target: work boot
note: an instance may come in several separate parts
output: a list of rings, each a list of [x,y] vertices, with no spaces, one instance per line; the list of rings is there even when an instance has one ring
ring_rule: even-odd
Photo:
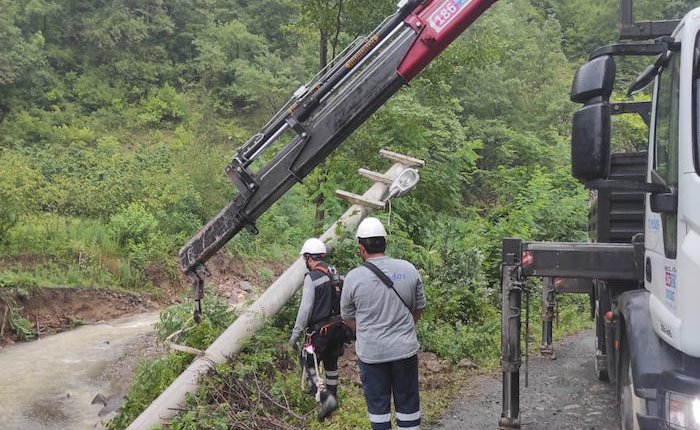
[[[337,400],[335,396],[324,390],[321,392],[320,401],[320,405],[319,410],[317,413],[317,420],[322,421],[327,417],[332,414],[332,412],[336,410],[338,406]]]
[[[326,388],[330,394],[337,398],[337,392],[338,386],[336,385],[327,385]]]

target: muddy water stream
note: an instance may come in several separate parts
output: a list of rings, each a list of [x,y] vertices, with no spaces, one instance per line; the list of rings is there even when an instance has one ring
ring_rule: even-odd
[[[54,430],[63,429],[80,430],[94,429],[101,419],[98,414],[103,404],[92,405],[91,401],[98,393],[108,397],[115,393],[115,385],[102,375],[106,367],[112,365],[124,355],[126,348],[140,336],[153,331],[153,324],[158,320],[158,312],[154,312],[94,325],[83,326],[70,331],[46,337],[34,342],[17,344],[0,349],[0,427],[4,430]]]

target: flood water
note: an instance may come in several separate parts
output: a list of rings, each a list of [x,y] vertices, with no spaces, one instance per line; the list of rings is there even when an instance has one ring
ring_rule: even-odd
[[[153,331],[153,325],[158,319],[158,313],[154,312],[100,324],[83,326],[70,331],[50,336],[28,343],[20,343],[0,349],[0,428],[4,430],[54,430],[63,429],[80,430],[94,429],[101,420],[97,413],[103,408],[102,404],[91,405],[91,401],[98,393],[107,396],[114,394],[114,387],[102,374],[106,367],[116,362],[123,356],[127,346],[141,335]]]

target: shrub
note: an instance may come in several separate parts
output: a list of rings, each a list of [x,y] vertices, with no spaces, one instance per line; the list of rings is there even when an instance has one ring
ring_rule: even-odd
[[[146,99],[141,108],[142,112],[138,116],[139,121],[146,126],[159,126],[167,124],[175,124],[183,120],[186,114],[184,103],[181,96],[170,85],[166,84],[165,86],[152,92],[150,96]]]
[[[131,384],[130,390],[118,415],[110,421],[107,428],[111,430],[119,430],[124,429],[170,385],[192,360],[192,355],[177,353],[169,356],[152,360],[142,360],[138,365],[135,376]]]
[[[31,322],[20,313],[21,309],[14,300],[11,299],[6,302],[7,309],[9,309],[8,318],[10,327],[20,341],[25,341],[33,339],[38,335]],[[6,307],[3,305],[0,312],[4,315]]]
[[[213,291],[206,291],[203,301],[203,320],[198,324],[193,324],[191,320],[193,307],[191,303],[184,303],[170,306],[162,310],[160,314],[160,321],[156,326],[158,333],[158,339],[162,341],[178,330],[182,330],[181,334],[177,336],[176,342],[198,349],[205,349],[229,326],[233,323],[236,317],[230,310],[226,301],[217,297]]]
[[[480,324],[468,325],[458,322],[453,325],[439,323],[429,319],[421,320],[417,327],[423,349],[434,352],[440,357],[451,360],[456,363],[463,358],[467,357],[477,363],[489,365],[495,363],[499,355],[500,319],[495,318]]]
[[[37,205],[37,194],[42,182],[42,178],[39,172],[34,169],[26,158],[15,152],[6,150],[0,150],[0,197],[0,241],[4,242],[9,229],[15,225],[20,217],[30,212]]]
[[[142,267],[147,260],[158,252],[161,252],[157,248],[159,235],[158,226],[158,222],[153,214],[148,211],[139,203],[132,203],[111,217],[108,227],[113,233],[117,242],[137,267]]]

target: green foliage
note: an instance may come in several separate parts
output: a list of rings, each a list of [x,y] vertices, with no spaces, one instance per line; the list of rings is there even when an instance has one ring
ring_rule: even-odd
[[[9,322],[9,327],[16,336],[19,341],[27,341],[36,338],[37,334],[31,321],[22,315],[20,311],[22,310],[13,299],[8,299],[0,296],[0,315],[8,320],[1,321],[3,325]],[[35,288],[30,281],[23,279],[16,279],[10,280],[5,275],[0,278],[0,288],[7,288],[8,285],[17,291],[27,294],[31,294],[31,289]],[[24,289],[28,287],[29,291]]]
[[[192,304],[180,304],[171,306],[161,311],[160,321],[157,325],[158,339],[163,341],[177,331],[182,331],[171,340],[176,343],[199,349],[205,349],[235,320],[235,316],[229,310],[226,302],[217,298],[210,290],[203,301],[203,306],[206,311],[200,324],[194,325],[191,320]],[[109,424],[108,429],[113,430],[120,430],[125,428],[159,395],[174,381],[193,359],[192,355],[181,353],[175,353],[156,359],[144,360],[140,362],[123,407],[120,412]],[[211,423],[218,421],[214,417],[210,417]]]
[[[617,35],[617,10],[620,2],[603,2],[592,0],[562,0],[554,2],[550,2],[552,10],[559,19],[564,30],[564,48],[570,58],[583,57],[588,54],[591,50],[615,40]],[[583,9],[587,13],[580,13]],[[639,2],[635,1],[635,7]]]
[[[134,287],[148,282],[147,273],[154,267],[174,268],[178,248],[226,204],[235,191],[221,171],[236,151],[296,90],[358,35],[367,33],[396,7],[394,0],[283,0],[58,2],[50,0],[0,1],[0,263],[0,286],[84,285]],[[418,329],[423,348],[455,362],[466,356],[488,366],[498,360],[498,284],[501,238],[514,236],[532,240],[585,240],[588,194],[569,174],[570,119],[576,105],[568,101],[572,73],[591,48],[614,41],[616,3],[587,0],[518,0],[497,3],[421,74],[383,106],[316,170],[256,220],[260,235],[239,234],[227,247],[228,253],[245,260],[265,278],[273,275],[255,264],[262,259],[286,263],[294,259],[303,240],[327,228],[347,207],[333,196],[337,188],[362,193],[368,184],[354,173],[360,166],[383,172],[387,163],[376,155],[383,146],[426,160],[420,183],[412,193],[392,203],[391,212],[378,214],[390,231],[388,255],[409,259],[421,271],[429,303]],[[224,369],[174,422],[173,428],[231,428],[232,406],[211,401],[212,384],[232,382],[232,378],[268,377],[272,398],[289,403],[303,418],[292,423],[301,428],[321,428],[308,420],[315,405],[299,395],[288,352],[280,350],[294,321],[297,301],[293,301],[249,344],[241,362]],[[184,304],[163,311],[159,335],[162,339],[182,328],[177,341],[202,349],[236,317],[222,304],[207,297],[205,322],[192,329],[188,324],[191,308]],[[124,428],[192,358],[175,355],[142,365],[122,414],[111,423],[112,428]],[[646,139],[641,119],[631,116],[614,118],[613,147],[617,150],[642,148]],[[358,428],[367,425],[359,388],[350,386],[340,415],[325,423],[329,429]],[[677,17],[690,7],[689,0],[658,1],[635,2],[640,19]],[[330,261],[345,272],[360,263],[353,232],[343,229]],[[577,299],[561,299],[562,331],[580,327],[585,303]],[[640,70],[640,60],[619,61],[618,91]],[[275,155],[274,147],[262,156],[267,161]]]
[[[14,289],[18,291],[23,294],[30,294],[38,288],[37,283],[32,279],[26,276],[18,275],[11,272],[4,272],[0,274],[0,288],[10,289]]]
[[[418,330],[423,349],[434,352],[444,359],[448,359],[456,363],[463,358],[467,357],[479,365],[492,366],[496,361],[500,352],[500,320],[494,318],[485,323],[471,326],[457,321],[454,325],[440,324],[427,318],[419,323]]]
[[[128,394],[118,415],[108,423],[108,430],[121,430],[125,428],[173,382],[192,360],[192,356],[182,353],[178,353],[161,358],[150,360],[143,360],[139,363]]]
[[[113,233],[103,222],[45,214],[28,217],[9,231],[7,243],[0,248],[3,255],[18,260],[5,274],[26,277],[42,287],[61,286],[113,286],[132,287],[146,283],[141,269],[134,265],[125,249],[119,246]],[[32,263],[22,264],[23,259]]]
[[[72,92],[75,99],[86,112],[91,112],[111,109],[120,110],[124,108],[124,96],[119,88],[115,88],[111,83],[110,76],[103,70],[98,69],[96,70],[89,70],[79,76],[67,75],[68,80],[73,86]]]
[[[269,260],[288,261],[297,257],[299,248],[305,239],[311,235],[313,223],[312,209],[303,191],[296,187],[283,197],[264,214],[258,220],[257,225],[261,233],[257,235],[242,234],[229,244],[228,249],[235,254],[243,257],[264,258]]]
[[[500,119],[519,132],[533,131],[542,139],[549,133],[565,134],[569,131],[570,123],[569,119],[574,107],[568,100],[573,69],[562,51],[562,25],[555,17],[528,1],[519,0],[514,2],[497,2],[488,13],[475,23],[467,34],[450,48],[462,59],[464,70],[452,83],[452,96],[457,97],[464,110],[464,117],[474,116],[479,119]],[[481,47],[471,48],[474,44]]]
[[[10,306],[9,319],[10,327],[17,336],[18,340],[24,341],[31,340],[37,336],[37,334],[33,327],[32,323],[26,318],[20,314],[19,309],[14,306]]]
[[[647,126],[644,121],[639,115],[632,114],[630,115],[616,115],[612,117],[612,132],[613,130],[611,145],[613,152],[629,152],[646,150],[649,131]],[[648,95],[641,93],[634,96],[632,100],[641,102],[651,100]],[[620,96],[614,97],[623,100],[630,99]]]
[[[160,312],[160,321],[156,326],[159,340],[163,341],[177,331],[182,330],[175,338],[173,342],[199,349],[206,349],[226,328],[232,324],[236,317],[230,310],[226,301],[219,299],[212,291],[208,291],[204,298],[202,305],[205,310],[202,321],[198,324],[194,324],[192,320],[192,303],[186,303],[170,306]]]
[[[185,108],[181,95],[177,93],[174,88],[167,84],[165,86],[156,90],[143,102],[142,113],[138,115],[138,119],[146,126],[153,126],[157,127],[163,123],[168,124],[175,124],[185,119],[186,115]]]
[[[540,0],[544,9],[558,18],[564,31],[564,48],[570,58],[576,57],[581,58],[588,54],[592,49],[609,44],[617,39],[618,33],[618,14],[619,2],[613,1],[579,0]],[[633,4],[635,21],[643,21],[665,19],[679,19],[698,4],[690,0],[676,0],[661,2],[650,0],[635,0]]]
[[[114,235],[117,242],[126,252],[129,257],[135,264],[140,265],[144,263],[156,252],[158,252],[158,222],[155,217],[140,204],[136,203],[132,203],[111,217],[108,227]]]
[[[295,2],[241,2],[205,3],[148,1],[146,5],[127,0],[111,4],[58,4],[50,1],[3,5],[0,26],[5,29],[2,71],[2,142],[14,163],[34,171],[4,170],[4,176],[20,172],[28,191],[6,186],[12,179],[0,177],[0,191],[17,196],[37,196],[3,208],[4,232],[32,230],[21,221],[24,216],[49,211],[66,217],[107,221],[116,244],[100,242],[82,254],[108,268],[93,276],[103,284],[110,276],[121,285],[135,285],[140,271],[169,257],[232,196],[232,186],[220,172],[234,150],[288,98],[289,92],[308,79],[318,64],[321,37],[325,37],[329,58],[357,34],[366,33],[396,6],[391,1]],[[529,183],[538,166],[556,166],[557,177],[567,163],[563,141],[573,105],[566,102],[572,68],[561,51],[562,26],[552,4],[543,9],[538,1],[496,5],[422,74],[377,113],[309,178],[259,219],[260,236],[239,235],[228,248],[233,254],[289,261],[303,239],[327,227],[345,208],[333,195],[338,188],[361,192],[367,185],[353,173],[361,165],[381,170],[375,151],[386,146],[427,160],[422,182],[409,200],[396,203],[395,216],[400,224],[392,252],[409,257],[430,271],[438,261],[426,233],[454,227],[497,244],[499,233],[533,232],[509,214],[518,189]],[[525,225],[536,223],[552,214],[563,220],[572,210],[552,210],[544,203]],[[36,249],[12,233],[15,243],[8,244],[14,254],[32,253]],[[493,263],[495,245],[479,246],[485,268]],[[545,237],[580,227],[577,220],[562,226],[558,232],[532,233]],[[540,170],[542,179],[531,183],[558,186],[558,179],[549,182],[550,171]],[[568,186],[563,199],[575,193],[577,205],[582,194]],[[463,209],[469,204],[484,208],[475,212]],[[525,200],[516,211],[527,209]],[[26,62],[13,61],[12,54]]]
[[[18,222],[21,217],[30,213],[38,207],[40,186],[42,185],[42,178],[39,172],[31,166],[27,159],[19,153],[9,150],[0,150],[0,195],[1,204],[0,209],[0,243],[6,242],[8,231]]]
[[[455,250],[442,248],[442,257],[438,270],[433,270],[426,286],[426,293],[430,298],[430,305],[425,316],[438,324],[450,324],[456,322],[467,324],[480,324],[490,316],[492,312],[488,305],[488,297],[485,287],[485,281],[481,272],[482,258],[477,249],[472,249],[462,252]]]
[[[298,81],[290,77],[291,72],[286,62],[280,61],[279,57],[269,53],[268,43],[263,37],[250,33],[243,22],[235,20],[225,24],[210,27],[193,42],[198,50],[196,65],[198,73],[201,77],[201,85],[211,94],[214,108],[223,112],[232,112],[232,109],[243,109],[247,110],[262,107],[271,111],[280,106]]]
[[[318,41],[318,68],[325,67],[332,58],[340,52],[339,42],[343,33],[350,34],[361,34],[369,32],[374,24],[392,12],[392,2],[385,0],[378,1],[358,0],[335,0],[331,1],[323,0],[301,0],[296,2],[300,12],[300,22],[304,28],[310,27],[315,30]]]

